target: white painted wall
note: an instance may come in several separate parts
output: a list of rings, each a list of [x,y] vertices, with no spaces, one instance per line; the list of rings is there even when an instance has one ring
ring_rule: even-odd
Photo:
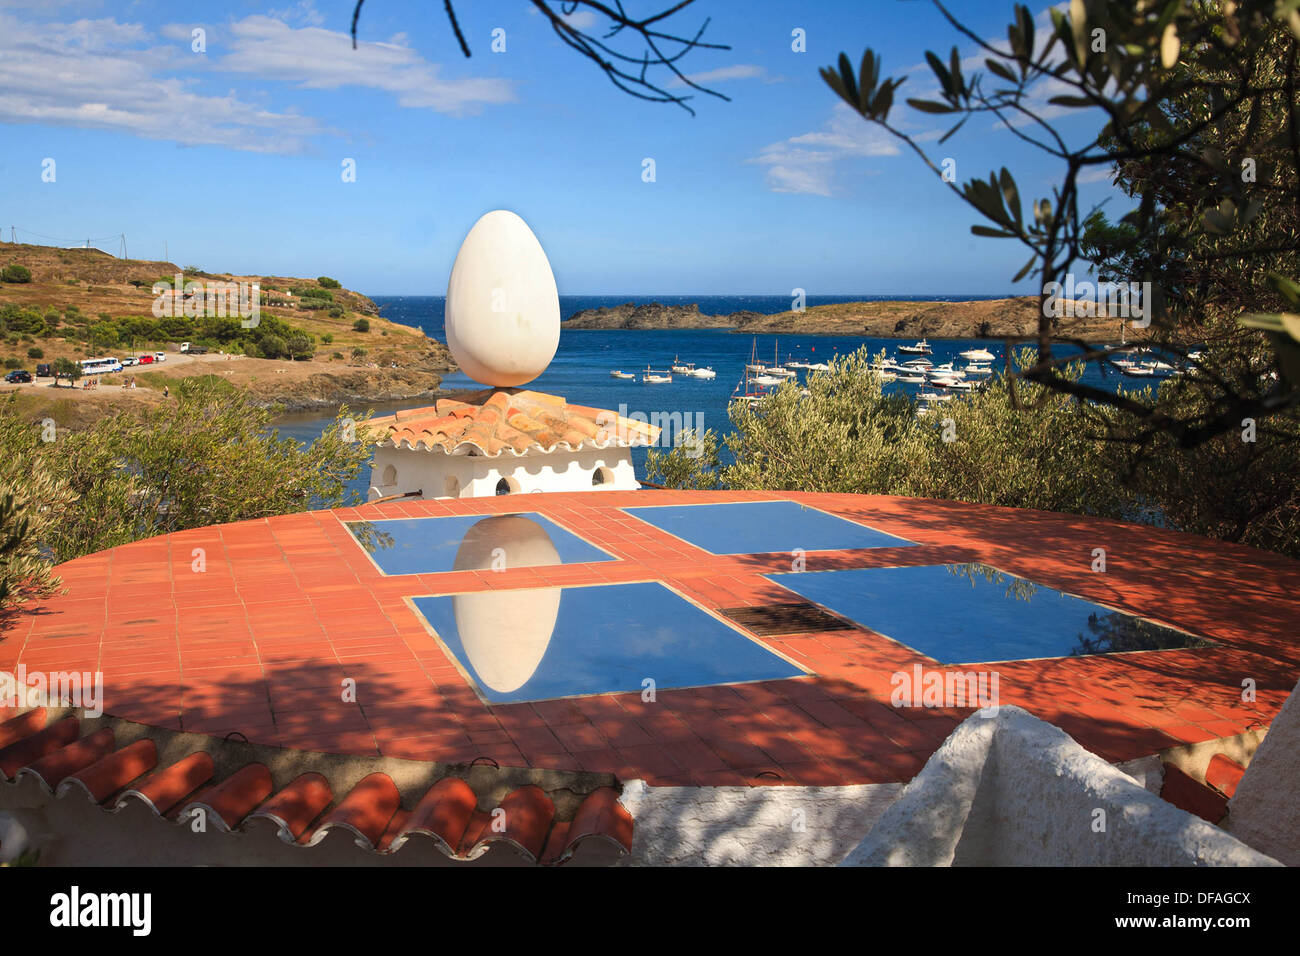
[[[422,490],[424,498],[495,496],[498,481],[505,476],[515,488],[514,493],[617,490],[639,489],[629,447],[584,448],[574,451],[558,450],[548,453],[537,451],[518,457],[507,452],[494,458],[382,446],[376,448],[371,468],[369,499]],[[593,474],[604,468],[605,482],[593,486]]]
[[[1300,866],[1300,683],[1287,699],[1252,758],[1228,807],[1227,828],[1241,840],[1291,866]]]
[[[626,782],[620,801],[634,817],[632,854],[618,862],[622,866],[717,866],[730,865],[801,866],[834,864],[858,843],[901,792],[902,783],[832,787],[788,786],[650,787],[641,780]]]
[[[964,720],[861,842],[844,860],[844,865],[1074,865],[1143,866],[1209,865],[1230,866],[1279,864],[1227,833],[1165,802],[1115,767],[1079,746],[1064,732],[1017,707],[1003,705],[992,718],[982,711]]]

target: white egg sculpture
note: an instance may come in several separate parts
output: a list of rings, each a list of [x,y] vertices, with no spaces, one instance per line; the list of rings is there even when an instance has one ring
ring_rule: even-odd
[[[548,650],[557,621],[562,592],[561,588],[532,588],[473,592],[453,596],[453,609],[458,633],[470,666],[483,685],[502,694],[516,691],[530,680]],[[543,526],[518,514],[485,518],[472,526],[465,536],[454,561],[454,570],[553,566],[563,563],[552,541]]]
[[[507,387],[525,384],[542,373],[555,355],[560,335],[560,312],[556,282],[543,248],[524,220],[511,211],[495,210],[484,215],[474,224],[460,247],[449,278],[445,308],[446,340],[456,362],[469,378],[489,386]]]

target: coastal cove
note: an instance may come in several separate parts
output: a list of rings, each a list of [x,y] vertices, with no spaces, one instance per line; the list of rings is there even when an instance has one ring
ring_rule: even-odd
[[[873,355],[882,351],[896,357],[898,346],[916,340],[859,335],[809,334],[798,335],[738,334],[727,328],[637,329],[579,329],[564,324],[559,349],[546,371],[526,387],[565,397],[570,402],[628,413],[668,415],[670,421],[725,432],[729,431],[728,406],[753,349],[761,362],[796,360],[824,363],[867,346]],[[628,301],[690,307],[698,303],[700,311],[709,314],[788,309],[790,302],[786,296],[620,296],[560,296],[562,316],[566,319],[586,309],[617,306]],[[373,297],[384,319],[421,329],[432,339],[445,343],[442,297]],[[657,385],[611,378],[611,370],[640,373],[647,367],[665,370],[675,358],[717,371],[714,380],[675,376],[670,384]],[[282,433],[302,441],[312,441],[331,421],[334,408],[321,408],[284,415],[275,422]],[[996,339],[931,339],[932,359],[937,364],[955,360],[963,350],[982,347],[992,350],[1000,368],[1005,345]],[[349,405],[353,411],[373,410],[376,415],[429,403],[425,399]],[[440,387],[446,393],[482,388],[458,370],[444,373]],[[1104,374],[1094,363],[1086,369],[1083,380],[1110,388],[1120,387],[1119,374]],[[643,476],[646,448],[633,450],[637,473]],[[348,486],[364,495],[368,485],[368,473]],[[891,382],[885,389],[915,394],[908,386]],[[868,296],[836,297],[844,302],[867,301]],[[939,296],[916,296],[917,301],[935,301]],[[1062,346],[1063,355],[1077,350],[1072,346]],[[821,303],[821,299],[809,299],[810,307]],[[880,300],[898,301],[900,297],[890,296]]]

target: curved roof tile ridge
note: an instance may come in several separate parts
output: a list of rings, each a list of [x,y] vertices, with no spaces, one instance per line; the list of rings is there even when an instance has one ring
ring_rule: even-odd
[[[661,432],[657,426],[621,416],[614,411],[569,404],[561,397],[531,390],[509,389],[486,389],[460,399],[439,399],[431,406],[404,410],[363,423],[376,444],[457,455],[474,454],[492,458],[508,452],[517,457],[538,450],[549,452],[559,449],[575,451],[585,447],[627,447],[652,444]]]
[[[47,711],[40,707],[0,723],[0,762],[14,770],[0,786],[19,787],[29,777],[54,800],[75,792],[113,815],[134,801],[145,804],[158,818],[184,826],[201,813],[218,833],[237,833],[269,820],[281,842],[307,850],[323,842],[332,830],[347,830],[362,849],[390,857],[417,836],[429,839],[448,858],[468,862],[485,855],[496,842],[508,844],[529,862],[555,865],[569,860],[587,838],[608,842],[623,853],[631,852],[633,819],[612,787],[598,787],[583,798],[570,821],[558,821],[555,803],[542,788],[529,783],[510,790],[491,811],[478,809],[479,798],[464,779],[448,775],[431,784],[411,811],[402,808],[399,790],[388,773],[374,771],[357,782],[333,808],[334,792],[325,776],[314,771],[303,772],[277,791],[267,765],[252,760],[218,781],[213,758],[204,750],[195,751],[165,767],[158,767],[159,746],[147,736],[115,750],[115,731],[107,726],[81,737],[77,717],[65,717],[46,725]]]

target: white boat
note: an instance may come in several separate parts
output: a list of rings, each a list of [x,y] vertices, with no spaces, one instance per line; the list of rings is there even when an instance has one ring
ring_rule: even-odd
[[[759,374],[751,378],[754,384],[766,387],[773,387],[782,384],[786,379],[779,377],[766,374]]]
[[[973,383],[958,379],[952,378],[948,378],[941,381],[937,380],[931,380],[936,384],[940,384],[945,388],[963,391],[971,391],[974,387]]]
[[[992,375],[992,368],[985,366],[981,366],[973,364],[969,364],[964,371],[968,375]]]
[[[886,370],[877,370],[883,382],[891,382],[896,380],[898,376],[895,372]]]
[[[918,396],[922,401],[929,402],[942,402],[952,400],[953,396],[951,395],[932,392],[923,392]]]
[[[704,379],[712,379],[716,377],[716,372],[710,367],[706,367],[704,368],[694,368],[689,374],[695,378]]]
[[[901,363],[898,367],[903,370],[925,371],[933,367],[933,363],[927,359],[915,359]]]
[[[1202,356],[1202,352],[1198,350],[1194,351],[1187,352],[1187,359],[1194,361],[1199,361]]]
[[[829,370],[829,365],[825,363],[813,363],[808,366],[808,371],[815,371],[824,372]]]
[[[1171,372],[1175,370],[1174,366],[1161,360],[1148,361],[1143,363],[1144,366],[1158,373],[1165,372]]]
[[[694,363],[681,363],[675,355],[673,362],[670,366],[671,373],[692,374],[694,367]]]
[[[786,368],[782,366],[769,366],[762,370],[761,374],[787,379],[792,379],[798,375],[794,370]]]
[[[897,381],[906,384],[921,385],[925,384],[926,380],[925,375],[904,373],[897,376]]]
[[[1153,369],[1144,366],[1130,363],[1127,367],[1121,366],[1121,370],[1124,375],[1135,377],[1152,377],[1156,374]]]
[[[671,383],[673,378],[670,373],[664,372],[657,372],[648,366],[642,376],[642,383],[658,384]]]
[[[947,377],[960,378],[964,377],[965,372],[954,368],[954,362],[949,362],[932,367],[931,374],[939,374]]]
[[[620,370],[612,370],[610,373],[611,377],[619,379],[630,380],[634,380],[636,376],[632,373],[627,373]]]
[[[899,346],[899,351],[908,354],[931,354],[932,350],[925,339],[923,339],[911,346],[903,345]]]
[[[995,357],[990,351],[982,348],[978,348],[960,352],[959,356],[973,363],[978,362],[992,362]]]

